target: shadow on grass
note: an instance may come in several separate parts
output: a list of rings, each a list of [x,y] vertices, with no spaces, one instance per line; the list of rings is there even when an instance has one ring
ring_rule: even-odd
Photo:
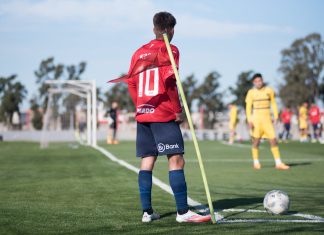
[[[171,211],[173,212],[168,212],[160,215],[160,217],[161,219],[167,217],[171,216],[176,215],[177,212],[175,211]]]
[[[259,197],[254,197],[252,198],[242,198],[228,199],[224,199],[216,201],[213,202],[214,209],[215,208],[217,208],[217,210],[228,209],[238,207],[244,207],[249,206],[249,208],[246,208],[246,210],[259,208],[261,203],[261,206],[263,202],[263,198]],[[224,217],[226,218],[231,217],[236,215],[244,213],[246,211],[241,211],[243,212],[234,212],[227,216]]]
[[[244,198],[228,199],[224,199],[216,201],[213,202],[213,204],[214,208],[218,210],[227,209],[238,207],[245,206],[253,205],[250,207],[245,210],[251,209],[255,209],[259,207],[261,202],[261,206],[263,202],[263,198],[259,197],[255,197],[253,198]],[[209,207],[208,206],[207,204],[203,205],[194,207],[189,207],[190,210],[203,210]],[[161,218],[166,217],[173,216],[171,215],[176,215],[175,211],[171,212],[168,212],[161,215]],[[230,215],[231,216],[239,214],[244,213],[244,211],[242,212],[236,212]],[[208,214],[209,212],[208,213],[209,209],[204,213],[199,213],[202,214]],[[257,204],[259,205],[254,205],[252,204]]]
[[[237,207],[246,206],[257,204],[263,203],[263,198],[261,197],[253,197],[251,198],[242,198],[226,199],[218,200],[213,202],[213,206],[218,209],[226,209],[233,208]],[[258,204],[257,207],[259,206]]]
[[[306,165],[310,165],[313,163],[309,162],[304,162],[302,163],[295,163],[287,164],[291,167],[302,166]]]
[[[263,202],[263,198],[258,197],[256,198],[244,198],[228,199],[224,199],[216,201],[213,202],[214,209],[215,208],[217,208],[217,210],[221,209],[236,208],[234,207],[246,206],[254,204],[259,204]],[[176,211],[171,211],[160,215],[161,218],[163,218],[176,215]],[[200,205],[202,206],[193,207],[189,207],[190,210],[204,209],[207,207],[208,209],[208,205]],[[260,206],[261,205],[257,205],[247,209],[254,209]],[[239,213],[235,213],[235,215],[237,214],[244,213],[242,212],[237,212]]]
[[[286,165],[289,165],[291,167],[296,167],[301,166],[312,165],[312,163],[310,162],[304,162],[300,163],[291,163]],[[261,167],[264,168],[271,168],[275,169],[275,168],[274,166],[266,165]]]

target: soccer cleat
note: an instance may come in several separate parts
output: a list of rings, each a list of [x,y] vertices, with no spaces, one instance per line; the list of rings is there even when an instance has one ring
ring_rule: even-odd
[[[287,165],[283,163],[279,163],[281,164],[277,164],[275,168],[279,170],[288,170],[290,167]]]
[[[261,169],[261,164],[259,163],[254,163],[253,166],[254,169],[259,170]]]
[[[177,214],[176,221],[180,223],[184,222],[193,223],[198,223],[207,222],[211,220],[211,216],[209,215],[204,215],[206,216],[200,215],[192,211],[188,210],[188,212],[182,215]]]
[[[144,212],[142,218],[142,222],[147,223],[147,222],[151,222],[151,221],[160,219],[160,215],[156,213],[153,212],[152,214],[148,214],[147,212]]]
[[[119,141],[118,140],[114,140],[113,143],[113,144],[117,145],[115,144],[119,144]]]

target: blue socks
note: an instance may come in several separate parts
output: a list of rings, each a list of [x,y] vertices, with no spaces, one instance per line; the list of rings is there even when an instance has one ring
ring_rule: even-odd
[[[152,171],[140,170],[138,178],[138,182],[139,186],[140,196],[143,212],[151,212],[152,210],[151,199],[152,181]]]
[[[183,169],[177,170],[169,171],[169,179],[172,190],[175,198],[177,210],[179,214],[184,214],[188,211],[187,194],[187,188],[184,173]],[[140,196],[143,212],[148,212],[149,214],[153,211],[151,202],[152,180],[152,171],[140,170],[138,178],[138,182],[139,186]]]
[[[170,185],[173,191],[176,203],[177,210],[179,214],[184,214],[188,211],[187,194],[187,188],[183,169],[179,169],[181,170],[175,170],[169,171],[169,179]]]

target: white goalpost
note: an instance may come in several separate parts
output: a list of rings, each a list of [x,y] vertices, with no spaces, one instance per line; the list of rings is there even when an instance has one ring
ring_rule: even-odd
[[[47,135],[49,128],[50,119],[52,115],[52,111],[53,97],[56,94],[70,93],[86,100],[86,144],[94,147],[97,146],[97,95],[96,84],[95,80],[88,81],[76,80],[46,80],[45,84],[49,85],[48,96],[47,109],[43,119],[42,135],[41,136],[40,147],[44,148],[48,147],[49,141],[49,136]]]

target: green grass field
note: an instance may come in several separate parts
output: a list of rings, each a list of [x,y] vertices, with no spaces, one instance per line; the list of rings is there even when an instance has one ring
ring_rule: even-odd
[[[67,143],[53,144],[47,149],[39,150],[39,143],[15,142],[1,142],[0,147],[0,234],[167,234],[222,234],[226,233],[235,234],[301,233],[306,234],[315,233],[324,234],[324,224],[296,223],[271,223],[199,224],[178,224],[175,220],[175,204],[172,196],[155,186],[153,188],[153,208],[162,215],[162,219],[149,224],[142,224],[136,174],[113,162],[97,151],[89,147],[72,145]],[[212,197],[216,209],[236,208],[255,209],[263,209],[262,203],[265,193],[273,189],[281,189],[289,194],[291,201],[290,211],[324,217],[324,145],[292,143],[280,145],[283,160],[292,166],[289,171],[279,171],[274,169],[273,162],[267,143],[262,145],[260,160],[264,168],[259,171],[252,170],[249,145],[230,146],[217,142],[204,141],[200,143]],[[206,204],[206,198],[192,143],[186,142],[186,175],[190,198]],[[102,145],[119,158],[124,160],[135,166],[139,166],[139,160],[134,157],[135,149],[135,142],[124,142],[119,145],[110,146]],[[262,213],[233,213],[222,213],[229,219],[304,219],[287,215],[281,216],[273,216]],[[156,165],[154,175],[168,184],[167,160],[161,156]]]

